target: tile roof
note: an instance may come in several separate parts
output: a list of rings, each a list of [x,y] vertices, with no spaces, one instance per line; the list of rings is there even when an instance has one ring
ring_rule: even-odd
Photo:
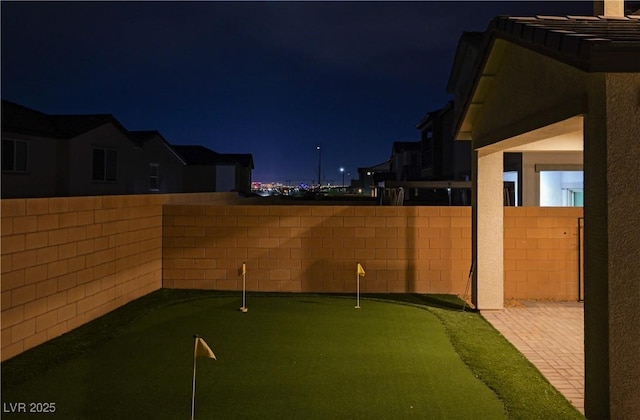
[[[487,33],[530,49],[588,72],[640,72],[640,16],[631,16],[616,18],[597,16],[545,16],[525,17],[499,16],[494,19],[489,26]]]

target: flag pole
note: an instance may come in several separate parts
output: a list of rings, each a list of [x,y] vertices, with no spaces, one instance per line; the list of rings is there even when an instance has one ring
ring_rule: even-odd
[[[359,291],[360,277],[359,273],[356,274],[357,280],[357,303],[355,307],[356,308],[360,308],[359,299]]]
[[[356,270],[357,286],[357,303],[355,307],[357,309],[361,308],[360,307],[360,273],[358,269]],[[359,269],[359,264],[358,267]]]
[[[241,312],[247,313],[248,309],[246,306],[246,264],[247,263],[243,262],[242,267],[243,284],[242,303],[242,307],[240,308]]]
[[[194,420],[195,410],[195,402],[196,380],[196,364],[197,356],[196,358],[197,340],[198,336],[194,334],[194,345],[193,366],[193,370],[192,389],[191,412],[191,420]]]

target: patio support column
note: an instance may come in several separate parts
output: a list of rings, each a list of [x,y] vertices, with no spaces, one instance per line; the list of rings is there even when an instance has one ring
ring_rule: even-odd
[[[638,167],[640,160],[640,74],[593,74],[589,83],[588,112],[585,118],[584,159],[585,175],[585,413],[588,419],[630,419],[640,413],[640,310],[640,266],[639,262],[640,238],[640,195],[638,189],[640,178]]]
[[[473,189],[472,208],[473,231],[472,250],[475,263],[475,270],[473,278],[472,297],[474,305],[481,310],[503,309],[504,300],[504,272],[503,221],[504,215],[503,202],[504,198],[503,169],[503,152],[486,152],[481,150],[473,152]]]

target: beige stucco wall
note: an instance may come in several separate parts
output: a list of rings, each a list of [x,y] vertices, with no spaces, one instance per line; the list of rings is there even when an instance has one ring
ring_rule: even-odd
[[[477,152],[476,167],[474,171],[473,186],[475,192],[473,200],[473,237],[473,257],[475,262],[474,281],[474,303],[478,309],[485,310],[502,309],[504,302],[504,247],[503,243],[504,215],[503,198],[504,194],[503,183],[503,152],[486,153],[482,151]]]
[[[640,173],[638,165],[640,161],[640,74],[610,74],[606,76],[607,95],[608,145],[607,150],[608,192],[609,278],[609,295],[611,345],[612,399],[612,418],[631,418],[640,412],[640,363],[638,363],[638,352],[640,348],[640,315],[638,311],[640,299],[640,266],[637,259],[640,254],[640,180]]]
[[[640,74],[593,74],[591,78],[591,89],[589,99],[589,113],[585,121],[585,294],[585,361],[586,365],[585,406],[587,416],[591,418],[632,419],[640,410],[640,366],[638,359],[640,344],[640,316],[637,308],[640,297],[640,267],[637,262],[640,251],[640,196],[637,192],[640,181],[638,166],[640,157]]]
[[[586,109],[587,80],[584,72],[542,55],[502,40],[498,39],[491,54],[489,72],[495,71],[495,77],[488,87],[490,88],[476,120],[473,125],[474,148],[480,148],[583,113]]]

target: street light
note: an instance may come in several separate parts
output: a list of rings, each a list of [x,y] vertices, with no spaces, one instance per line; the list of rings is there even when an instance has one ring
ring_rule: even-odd
[[[317,146],[318,154],[318,191],[320,191],[321,183],[321,149],[319,145]]]
[[[344,189],[345,184],[344,183],[344,168],[342,167],[341,166],[340,171],[342,175],[342,186]]]

